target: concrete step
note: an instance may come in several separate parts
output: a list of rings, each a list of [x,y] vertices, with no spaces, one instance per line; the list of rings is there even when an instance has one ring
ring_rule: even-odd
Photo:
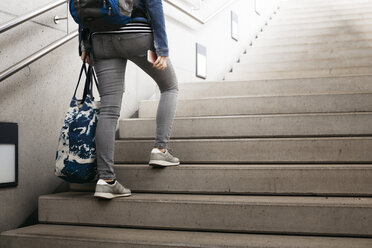
[[[161,248],[165,247],[174,248],[209,248],[213,247],[218,248],[232,247],[239,248],[283,248],[300,247],[304,244],[309,248],[332,248],[336,247],[341,248],[370,248],[372,245],[372,239],[364,238],[324,237],[316,237],[302,236],[250,234],[211,232],[179,231],[157,230],[124,228],[100,227],[65,225],[38,224],[36,225],[3,232],[0,239],[0,247],[17,248],[23,247],[34,248],[48,247],[61,248],[69,247],[74,248],[100,248],[104,247],[121,248],[137,247],[146,248]]]
[[[341,36],[345,37],[356,36],[361,38],[359,39],[368,39],[369,36],[371,32],[368,29],[359,31],[359,29],[351,30],[347,32],[341,32],[339,33],[335,32],[335,28],[332,28],[331,32],[324,31],[324,29],[315,29],[315,31],[319,31],[317,33],[312,30],[299,30],[295,32],[272,31],[268,32],[264,29],[255,36],[256,39],[251,40],[257,43],[257,38],[259,38],[259,40],[264,40],[268,39],[270,40],[290,38],[294,39],[301,38],[310,38],[308,39],[315,38],[324,38],[324,36]]]
[[[257,165],[243,164],[238,165],[234,164],[184,164],[180,166],[172,167],[165,169],[155,169],[146,164],[115,164],[114,169],[118,180],[134,192],[165,193],[212,194],[275,195],[314,195],[337,196],[372,196],[372,164],[353,164],[349,165],[337,164],[325,164],[319,165],[309,164],[300,164],[290,165],[286,164],[274,165],[269,165],[261,164]],[[88,191],[93,192],[95,189],[95,183],[88,184],[70,184],[70,190],[75,191]]]
[[[330,15],[341,15],[345,16],[352,15],[360,13],[367,13],[372,12],[372,8],[370,3],[370,7],[366,7],[362,8],[361,7],[338,9],[340,10],[333,10],[332,8],[324,9],[318,9],[318,11],[295,11],[288,11],[286,12],[284,8],[280,8],[277,12],[277,16],[287,18],[302,18],[307,17],[315,19],[319,17],[322,17]]]
[[[263,54],[268,54],[267,57],[271,54],[286,53],[292,53],[305,52],[313,54],[316,53],[339,53],[345,50],[371,50],[372,46],[372,40],[362,40],[358,41],[348,42],[320,43],[306,43],[298,44],[284,45],[258,46],[259,41],[253,46],[246,50],[248,55],[251,50],[257,54],[263,51]]]
[[[367,25],[371,25],[372,23],[372,18],[368,19],[364,19],[344,20],[333,21],[323,22],[307,22],[303,23],[295,22],[286,24],[282,23],[279,24],[281,25],[267,25],[265,30],[275,29],[274,30],[282,29],[286,30],[301,29],[308,29],[321,28],[342,27],[349,27],[351,28],[356,26]]]
[[[351,67],[349,68],[360,67],[372,67],[372,57],[366,57],[364,58],[355,58],[346,60],[334,59],[324,59],[310,60],[283,62],[282,63],[272,62],[259,63],[255,62],[246,62],[242,61],[233,65],[233,72],[237,71],[252,72],[252,73],[261,72],[289,71],[294,70],[298,71],[311,70],[320,70],[327,69],[344,68]]]
[[[302,78],[308,78],[331,77],[339,76],[340,77],[354,75],[354,76],[372,74],[372,67],[367,67],[347,67],[327,69],[302,70],[295,71],[289,70],[291,71],[282,71],[260,72],[255,72],[255,73],[237,70],[232,73],[227,73],[224,80],[233,81],[246,80],[279,79]]]
[[[370,14],[366,13],[368,14],[365,14],[363,19],[361,16],[355,15],[343,16],[339,16],[339,18],[335,18],[328,19],[324,18],[319,20],[318,18],[314,20],[310,19],[306,19],[292,20],[279,20],[275,19],[270,22],[270,26],[292,25],[309,25],[316,24],[314,25],[323,24],[327,21],[327,22],[336,23],[343,22],[347,23],[351,22],[352,23],[356,22],[356,23],[360,22],[364,22],[372,19],[372,13]]]
[[[90,192],[65,192],[56,194],[44,195],[39,197],[39,222],[44,223],[98,225],[110,226],[160,229],[221,231],[249,233],[256,232],[268,233],[289,234],[340,235],[372,237],[371,221],[372,215],[372,198],[332,197],[244,196],[168,194],[157,194],[137,193],[129,197],[119,198],[109,201],[95,199]]]
[[[298,7],[292,8],[289,7],[291,6],[281,6],[278,12],[281,15],[288,15],[309,14],[316,14],[328,12],[335,13],[348,13],[349,9],[353,11],[358,9],[361,10],[370,9],[372,8],[372,4],[370,1],[365,3],[355,4],[350,2],[346,4],[338,3],[334,4],[330,3],[324,5],[320,5],[306,6],[302,5]]]
[[[253,115],[206,117],[199,117],[175,118],[174,121],[171,136],[173,138],[217,138],[221,137],[228,138],[261,137],[318,136],[345,136],[372,135],[372,125],[365,125],[372,122],[372,112],[362,112],[360,113],[342,113],[308,114],[274,115]],[[155,139],[156,123],[155,118],[132,118],[120,120],[120,139]]]
[[[291,15],[295,16],[302,15],[311,15],[315,14],[316,15],[330,13],[338,13],[343,14],[354,13],[358,11],[365,10],[372,10],[372,3],[370,2],[366,2],[364,3],[354,4],[352,3],[343,5],[337,4],[330,4],[322,6],[317,5],[315,6],[311,6],[300,8],[291,8],[281,7],[278,13],[282,15]]]
[[[311,36],[306,36],[294,38],[294,37],[275,38],[275,39],[262,38],[260,37],[252,42],[254,47],[254,48],[262,46],[277,46],[282,45],[286,46],[291,45],[306,44],[329,43],[336,43],[345,42],[343,43],[351,42],[355,42],[363,40],[372,40],[372,33],[363,33],[360,35],[351,34],[333,35]]]
[[[281,80],[269,80],[247,81],[214,81],[191,83],[183,83],[179,84],[179,99],[191,99],[233,96],[244,96],[265,95],[270,94],[274,95],[303,94],[348,93],[357,93],[361,92],[368,93],[368,92],[372,93],[372,75],[367,75],[365,76],[335,77],[325,78],[303,79],[304,78]],[[291,54],[288,54],[289,57],[296,57]],[[243,62],[245,56],[240,58]]]
[[[274,163],[276,164],[287,163],[372,163],[372,137],[350,137],[318,138],[252,138],[222,139],[170,139],[169,146],[175,151],[174,156],[178,157],[182,164],[193,163]],[[115,163],[149,163],[150,152],[154,144],[154,139],[150,140],[117,140],[115,147]]]
[[[229,97],[193,99],[180,99],[177,104],[176,117],[221,116],[243,115],[260,114],[284,114],[307,113],[334,113],[357,112],[368,112],[372,111],[372,98],[370,93],[357,93],[353,94],[318,94],[296,95],[279,95]],[[152,100],[140,101],[139,112],[139,118],[155,118],[158,102]]]
[[[358,30],[360,26],[361,27],[366,26],[370,27],[372,23],[372,19],[368,19],[358,22],[347,21],[341,22],[329,22],[321,24],[314,24],[312,23],[308,25],[304,24],[300,25],[299,24],[285,25],[281,25],[273,26],[269,25],[265,26],[265,32],[281,32],[286,31],[307,30],[328,29],[346,29],[350,30],[354,29]]]
[[[249,48],[246,54],[242,54],[237,62],[244,63],[256,63],[279,62],[296,62],[301,63],[302,61],[313,60],[336,59],[343,59],[347,60],[363,58],[372,57],[372,49],[363,49],[358,48],[354,49],[337,50],[326,50],[319,52],[308,51],[288,52],[282,52],[274,53],[261,48]]]
[[[356,33],[371,33],[372,25],[360,25],[362,26],[348,27],[340,27],[320,28],[302,29],[284,30],[286,29],[278,30],[280,29],[272,30],[266,29],[257,36],[260,38],[271,38],[271,39],[288,37],[289,35],[294,37],[309,36],[313,36],[336,35],[352,35]]]
[[[280,6],[284,8],[301,8],[307,7],[305,8],[314,7],[318,7],[332,5],[338,5],[336,6],[345,5],[351,5],[355,6],[359,4],[363,4],[371,2],[368,0],[356,0],[352,2],[345,0],[330,0],[326,2],[319,0],[312,0],[314,1],[308,0],[299,0],[295,1],[291,0],[285,0],[287,1],[282,1]]]
[[[284,9],[293,9],[316,8],[320,8],[324,6],[334,5],[339,6],[348,6],[353,5],[351,6],[356,6],[360,4],[370,3],[370,0],[356,0],[352,2],[345,0],[329,0],[325,2],[326,1],[316,0],[307,0],[309,1],[303,0],[299,0],[301,1],[282,1],[280,6]]]
[[[282,14],[281,14],[279,9],[277,16],[276,14],[270,22],[270,25],[273,24],[287,23],[308,22],[320,22],[335,21],[339,20],[358,19],[362,18],[365,19],[370,19],[372,14],[372,10],[363,11],[362,9],[359,13],[347,14],[343,14],[341,15],[337,13],[332,13],[328,15],[320,16],[315,17],[317,18],[311,18],[313,17],[308,15],[302,16],[293,16]]]

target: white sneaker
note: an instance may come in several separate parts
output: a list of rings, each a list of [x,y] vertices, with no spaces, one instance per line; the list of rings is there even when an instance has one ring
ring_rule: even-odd
[[[96,187],[94,197],[109,199],[115,198],[118,197],[130,196],[131,194],[131,190],[126,188],[123,186],[116,180],[114,184],[110,184],[103,180],[104,179],[99,179],[96,185]]]
[[[166,151],[165,152],[161,152],[158,148],[153,148],[150,154],[150,158],[149,165],[152,166],[160,166],[164,167],[171,166],[179,165],[180,164],[180,160],[172,155],[168,150],[173,151],[170,149],[166,149]]]

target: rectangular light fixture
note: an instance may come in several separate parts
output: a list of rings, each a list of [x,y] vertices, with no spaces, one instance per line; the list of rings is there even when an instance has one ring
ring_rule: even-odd
[[[198,43],[196,43],[196,76],[200,78],[206,79],[207,77],[207,51],[206,47]]]
[[[0,122],[0,187],[4,187],[17,186],[18,184],[18,123],[12,123]]]
[[[235,40],[236,41],[238,41],[239,37],[239,33],[238,20],[238,15],[232,11],[231,12],[231,38]]]

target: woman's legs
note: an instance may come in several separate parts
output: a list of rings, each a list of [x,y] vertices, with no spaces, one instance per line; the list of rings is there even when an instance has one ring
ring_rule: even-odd
[[[93,38],[93,63],[99,82],[99,91],[101,99],[101,105],[96,130],[97,167],[100,179],[115,179],[115,174],[113,169],[114,161],[115,133],[118,119],[120,115],[121,106],[124,89],[124,78],[127,59],[130,59],[155,80],[161,90],[161,95],[156,118],[156,139],[154,147],[163,148],[167,147],[176,110],[178,91],[178,82],[171,61],[167,57],[167,68],[162,71],[154,68],[152,64],[147,61],[147,50],[153,48],[153,38],[152,34],[125,34],[121,35],[106,35],[98,36]]]
[[[148,62],[146,56],[139,56],[129,59],[134,62],[150,76],[153,78],[158,85],[161,92],[161,94],[156,116],[156,138],[155,142],[154,147],[161,148],[167,148],[176,111],[177,106],[178,92],[178,83],[174,69],[169,57],[167,59],[167,68],[162,71],[155,68]]]
[[[111,59],[95,59],[94,66],[99,82],[99,91],[101,100],[101,104],[99,112],[95,138],[97,155],[97,168],[100,179],[115,179],[115,174],[113,169],[114,161],[115,133],[118,119],[120,115],[121,106],[124,89],[124,76],[127,60],[120,58],[115,58]]]

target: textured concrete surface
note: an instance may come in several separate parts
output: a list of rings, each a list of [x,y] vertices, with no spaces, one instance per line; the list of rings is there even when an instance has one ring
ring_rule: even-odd
[[[304,113],[325,113],[348,112],[360,112],[371,111],[372,107],[372,99],[370,93],[355,93],[353,94],[321,94],[315,95],[311,94],[297,95],[283,95],[273,96],[269,95],[263,96],[247,96],[210,98],[192,99],[180,99],[177,104],[176,117],[219,116],[246,115],[255,114],[281,114]],[[155,118],[158,104],[156,101],[147,100],[140,102],[139,115],[140,118]]]
[[[366,57],[364,58],[351,58],[344,60],[339,59],[341,58],[327,59],[322,59],[301,61],[287,62],[277,63],[276,61],[272,62],[259,63],[249,62],[245,62],[243,61],[234,65],[233,71],[242,71],[254,73],[257,72],[285,71],[294,70],[304,70],[327,69],[332,69],[350,67],[372,67],[372,57]]]
[[[2,188],[0,192],[1,199],[0,206],[0,232],[6,230],[20,226],[31,221],[36,221],[35,212],[37,205],[37,197],[41,194],[51,193],[61,185],[62,181],[54,176],[54,163],[57,140],[69,102],[72,96],[81,62],[78,55],[77,38],[17,73],[0,84],[0,121],[18,122],[20,128],[19,151],[19,185],[15,188]],[[252,24],[249,29],[240,30],[240,44],[224,34],[230,30],[230,25],[222,25],[231,15],[230,10],[234,9],[240,13],[246,13],[247,9],[252,9],[253,0],[236,2],[206,25],[187,26],[194,21],[189,18],[183,23],[171,18],[170,14],[181,16],[177,10],[167,7],[166,12],[167,30],[171,56],[179,81],[201,80],[195,77],[194,64],[195,43],[196,39],[212,50],[224,46],[225,56],[230,58],[223,62],[217,60],[221,53],[209,54],[215,63],[208,63],[209,68],[208,75],[209,79],[221,80],[224,73],[231,67],[231,61],[241,53],[257,28],[261,26],[271,13],[278,0],[272,0],[261,16],[241,15],[239,22]],[[1,35],[0,44],[1,70],[54,41],[66,34],[66,23],[63,19],[58,25],[53,23],[54,14],[63,17],[68,15],[65,5],[21,25]],[[128,62],[125,81],[125,87],[126,91],[123,95],[123,106],[120,117],[126,118],[131,116],[138,110],[138,100],[148,99],[155,93],[156,85],[153,80],[133,64]],[[24,1],[0,1],[0,22],[3,23],[47,4],[52,0]],[[71,32],[77,27],[69,17],[69,27]],[[220,43],[214,41],[219,39]]]
[[[255,45],[257,44],[257,49],[253,48],[256,52],[262,50],[266,50],[267,54],[270,50],[276,53],[280,53],[289,52],[289,53],[306,51],[309,53],[315,53],[325,51],[329,51],[345,49],[349,50],[354,49],[364,49],[372,47],[372,40],[368,39],[364,40],[360,37],[358,41],[349,42],[345,41],[336,42],[332,43],[305,43],[299,44],[277,45],[275,44],[266,46],[262,45],[262,46],[258,45],[259,41],[258,38],[256,43],[252,43]]]
[[[62,126],[64,117],[72,97],[80,67],[80,61],[76,58],[77,41],[74,39],[17,73],[11,77],[0,83],[0,106],[1,110],[0,121],[18,123],[19,129],[19,144],[18,169],[19,181],[17,187],[1,188],[0,193],[0,232],[26,224],[38,221],[35,212],[37,208],[37,199],[39,195],[61,190],[66,190],[68,185],[54,175],[54,164],[59,132]],[[77,94],[81,95],[81,88]],[[2,66],[7,63],[1,62]]]
[[[372,24],[372,20],[370,19],[361,19],[359,20],[335,21],[312,23],[302,23],[286,24],[267,26],[267,28],[265,31],[271,32],[269,31],[272,31],[292,30],[305,29],[328,28],[341,27],[346,27],[351,28],[355,26],[359,26],[370,25]],[[371,10],[372,12],[372,7]]]
[[[273,79],[281,79],[300,78],[298,77],[307,78],[332,77],[337,76],[343,76],[372,74],[372,68],[368,66],[363,67],[344,67],[340,68],[318,69],[311,70],[291,71],[292,70],[286,71],[260,72],[253,73],[249,72],[241,71],[235,74],[228,73],[225,77],[226,80],[250,80]]]
[[[287,44],[286,45],[274,44],[264,45],[266,44],[259,45],[258,41],[254,44],[258,47],[263,47],[267,49],[271,49],[275,50],[279,49],[279,47],[284,50],[286,49],[290,51],[290,52],[295,51],[308,50],[306,51],[318,50],[341,49],[351,49],[371,47],[372,41],[371,39],[362,39],[359,36],[359,40],[353,41],[352,42],[346,41],[338,41],[326,43],[324,42],[313,43],[304,41],[303,43]]]
[[[341,8],[340,7],[337,12],[337,7],[333,11],[333,7],[323,8],[324,9],[313,10],[307,11],[306,9],[301,11],[302,10],[296,10],[292,11],[290,10],[286,11],[284,6],[281,8],[281,12],[279,11],[278,17],[281,14],[287,18],[301,18],[308,17],[314,19],[320,17],[339,14],[340,15],[344,15],[344,16],[356,14],[361,13],[370,13],[372,10],[371,4],[368,4],[369,8],[362,4],[362,7],[354,6],[348,6]]]
[[[229,91],[230,97],[221,97],[221,90],[212,91],[208,99],[194,99],[208,95],[208,89],[212,84],[204,84],[199,88],[190,85],[188,95],[196,105],[182,99],[178,114],[183,113],[191,117],[195,114],[202,116],[257,114],[262,116],[236,116],[230,119],[235,124],[228,124],[225,117],[184,118],[180,123],[177,119],[174,128],[180,131],[179,138],[194,129],[200,129],[199,135],[210,135],[204,139],[172,139],[170,145],[181,160],[181,166],[165,169],[153,169],[147,165],[149,154],[154,142],[150,126],[154,127],[154,120],[141,120],[143,140],[117,140],[115,154],[117,175],[123,184],[134,189],[131,197],[105,201],[94,199],[91,192],[70,192],[40,196],[39,220],[45,223],[93,225],[89,227],[65,227],[60,225],[58,229],[45,225],[4,233],[1,239],[2,245],[18,247],[32,242],[36,247],[45,246],[94,247],[97,243],[115,245],[134,247],[145,247],[152,243],[156,247],[164,247],[165,238],[168,246],[172,247],[223,247],[304,247],[370,247],[372,239],[360,239],[356,237],[372,237],[371,168],[372,156],[370,152],[372,145],[369,127],[369,113],[336,114],[345,112],[371,111],[370,80],[371,71],[368,53],[362,55],[363,59],[355,61],[364,49],[370,49],[371,45],[369,21],[355,21],[356,26],[342,28],[338,21],[310,26],[306,24],[292,25],[265,29],[271,36],[261,32],[251,48],[262,40],[280,37],[302,37],[299,41],[288,45],[275,46],[267,43],[256,50],[255,55],[263,57],[273,54],[294,59],[295,63],[284,64],[279,67],[267,65],[268,73],[260,72],[257,66],[253,71],[242,69],[234,70],[235,79],[246,82],[236,82],[232,88],[243,87],[240,93]],[[306,16],[312,20],[338,20],[372,15],[363,4],[355,7],[355,2],[348,8],[344,0],[345,7],[333,8],[338,11],[317,10],[337,1],[306,1],[314,7],[312,11],[295,9],[286,13],[289,18],[280,18],[279,12],[273,19],[287,21],[296,18],[302,22]],[[215,238],[210,232],[191,233],[176,231],[180,229],[229,232],[262,233],[267,235],[248,235],[251,242],[247,245],[247,237],[224,233]],[[212,53],[207,67],[222,73],[229,59],[221,61],[215,58],[225,57],[220,53]],[[297,66],[300,55],[316,53],[332,54],[326,62],[327,56],[317,58],[303,68]],[[189,64],[194,62],[187,52],[194,47],[188,46],[179,54],[175,64]],[[334,38],[340,34],[347,34],[346,38],[331,45],[318,44],[316,39],[324,40],[326,36]],[[163,236],[156,230],[129,231],[120,227],[160,228],[174,229]],[[268,135],[273,138],[230,138],[237,134],[254,135]],[[337,58],[343,58],[342,67],[325,69],[329,63],[333,65]],[[274,138],[284,134],[288,135],[307,136],[299,138]],[[359,35],[360,41],[347,42],[351,35]],[[147,101],[154,106],[144,108],[153,114],[156,101]],[[224,50],[218,41],[208,48]],[[191,25],[187,27],[204,34],[204,29]],[[318,237],[291,236],[287,234],[310,234]],[[353,236],[353,240],[346,238],[319,237],[323,236]],[[313,137],[320,134],[351,137]],[[283,115],[267,115],[268,114],[299,113],[290,117]],[[263,84],[249,93],[249,86]],[[115,230],[101,228],[97,225],[113,226]],[[209,39],[215,41],[215,37],[206,35],[202,43]],[[230,15],[230,10],[221,15],[221,19]],[[309,43],[304,40],[311,35],[315,36]],[[187,74],[187,68],[180,68],[183,76]],[[324,113],[317,115],[304,115],[309,112]],[[183,40],[194,40],[185,34]],[[368,74],[362,77],[348,77],[354,75]],[[179,22],[171,28],[179,29]],[[221,137],[211,138],[219,132]],[[352,137],[365,134],[368,137]],[[197,89],[198,94],[189,93]],[[178,62],[186,57],[188,61]],[[308,196],[316,193],[322,196]],[[276,71],[286,67],[286,71]],[[349,76],[336,78],[331,76]],[[229,74],[226,79],[233,79]]]
[[[302,28],[289,30],[288,29],[278,30],[280,29],[269,31],[271,32],[264,33],[266,32],[261,33],[260,37],[272,37],[272,38],[280,36],[285,36],[286,33],[295,33],[297,37],[298,36],[311,35],[315,36],[320,35],[340,34],[344,34],[346,35],[354,33],[370,33],[371,31],[371,27],[372,25],[364,25],[362,26],[345,28],[339,27],[322,28],[306,29],[300,29]]]
[[[115,199],[111,201],[95,199],[92,193],[74,192],[65,192],[51,195],[44,195],[39,198],[39,222],[44,223],[79,224],[136,227],[167,228],[190,230],[206,230],[246,232],[265,232],[297,234],[346,235],[359,235],[372,236],[371,220],[372,216],[372,198],[319,197],[251,196],[201,195],[169,194],[154,194],[136,193],[129,197]]]
[[[238,81],[217,81],[207,82],[189,83],[179,84],[179,99],[190,99],[219,97],[234,96],[268,95],[309,94],[342,93],[365,93],[372,92],[372,75],[359,76],[316,78],[309,79],[303,78],[275,80],[264,80],[250,81],[246,80]],[[270,59],[274,56],[283,57],[283,54],[271,54]],[[289,56],[292,54],[288,54],[285,56]],[[303,55],[302,53],[297,55]]]
[[[294,9],[303,9],[304,7],[309,8],[320,8],[318,7],[326,8],[330,6],[330,4],[335,4],[335,6],[342,6],[346,5],[350,6],[350,1],[344,0],[330,0],[326,2],[319,0],[311,0],[313,1],[307,0],[303,0],[301,1],[283,1],[281,6],[284,8],[289,10]],[[359,4],[370,3],[369,0],[356,0],[352,3]]]
[[[346,42],[344,43],[359,41],[361,37],[360,36],[354,34],[342,35],[333,34],[335,35],[328,35],[308,36],[298,37],[295,39],[291,38],[293,37],[270,38],[258,38],[255,43],[254,42],[255,47],[269,46],[282,45],[286,46],[292,44],[290,45],[303,44],[305,43],[310,44],[323,43]],[[362,33],[363,40],[364,39],[368,39],[368,40],[372,39],[372,33]]]
[[[324,21],[326,17],[322,18],[310,19],[303,19],[299,18],[295,20],[282,20],[281,21],[279,17],[269,24],[272,26],[285,25],[295,25],[312,24],[310,23],[317,24],[324,23]],[[342,21],[349,22],[356,22],[364,20],[371,17],[372,11],[371,13],[367,13],[363,15],[349,15],[347,16],[341,15],[337,17],[333,15],[333,18],[327,19],[330,22]]]
[[[319,237],[293,236],[267,235],[203,232],[155,230],[97,227],[62,225],[39,224],[34,226],[10,231],[2,234],[0,241],[2,246],[10,248],[27,247],[33,248],[46,247],[54,247],[59,248],[66,247],[66,243],[71,248],[100,248],[103,246],[108,246],[116,248],[130,247],[153,248],[162,248],[166,247],[175,248],[182,248],[186,247],[195,248],[208,248],[212,247],[221,248],[229,247],[240,248],[289,248],[300,247],[304,244],[309,248],[348,248],[352,247],[365,248],[370,248],[372,245],[371,239],[353,238]]]
[[[370,57],[372,56],[372,50],[368,49],[360,49],[356,48],[337,50],[332,49],[324,50],[320,52],[313,52],[306,50],[294,52],[274,52],[276,51],[270,52],[263,48],[259,48],[252,50],[247,49],[247,54],[243,54],[240,58],[240,62],[252,62],[256,61],[256,63],[273,62],[281,62],[294,61],[301,62],[305,60],[312,60],[335,59],[352,59]],[[283,59],[284,53],[285,57]],[[340,77],[340,81],[342,80]]]
[[[372,126],[364,123],[372,123],[372,112],[364,112],[366,113],[314,114],[272,115],[249,115],[210,117],[201,117],[175,118],[173,124],[171,135],[172,138],[199,138],[234,137],[238,138],[249,137],[270,137],[309,136],[313,137],[318,136],[347,136],[372,135]],[[155,139],[156,121],[154,118],[148,119],[137,118],[133,119],[124,119],[120,121],[120,131],[119,135],[120,139]]]
[[[371,19],[364,19],[362,20],[355,20],[335,21],[331,21],[320,23],[303,23],[285,24],[279,25],[267,26],[265,31],[270,32],[270,31],[277,32],[275,31],[294,30],[308,30],[319,29],[334,28],[338,28],[342,27],[346,29],[353,29],[356,27],[360,28],[361,27],[366,26],[370,26],[372,23]]]
[[[164,169],[151,168],[148,164],[116,164],[114,168],[119,181],[134,192],[188,193],[207,194],[249,194],[272,195],[324,195],[333,196],[372,195],[372,165],[368,164],[352,164],[348,165],[336,164],[307,165],[297,164],[292,165],[238,164],[183,164],[177,167],[171,167]],[[70,189],[76,191],[94,191],[95,187],[95,183],[89,184],[71,184]]]
[[[355,163],[370,163],[372,160],[372,137],[361,137],[341,138],[337,137],[335,138],[301,138],[249,139],[245,138],[239,139],[192,139],[188,140],[176,139],[170,140],[169,145],[174,151],[175,156],[180,158],[181,163],[284,163]],[[121,140],[116,142],[115,149],[115,159],[116,163],[148,163],[151,150],[154,144],[154,140]]]
[[[372,6],[371,2],[358,2],[353,5],[337,2],[331,3],[333,2],[328,2],[327,4],[321,5],[315,5],[315,4],[310,6],[302,5],[297,8],[293,5],[292,4],[292,8],[286,8],[286,6],[282,6],[281,13],[282,15],[289,16],[294,15],[311,14],[316,16],[318,14],[330,13],[334,13],[336,12],[341,14],[345,14],[352,13],[355,11],[359,10],[372,10]]]
[[[21,60],[34,53],[53,42],[66,35],[66,30],[63,31],[46,26],[33,22],[27,22],[0,35],[0,54],[2,59],[2,63],[0,63],[0,71],[4,70]],[[9,17],[14,17],[14,16],[0,12],[0,23],[3,23]],[[16,49],[22,46],[22,52]]]
[[[340,15],[336,13],[332,13],[328,15],[320,16],[316,18],[310,18],[307,16],[297,16],[297,17],[282,15],[284,14],[280,14],[280,10],[278,14],[279,15],[276,15],[273,21],[273,25],[280,25],[281,23],[286,24],[298,23],[309,22],[322,22],[335,21],[352,20],[361,18],[366,19],[371,17],[372,15],[372,11],[365,11],[367,12],[360,11],[360,13],[350,14],[346,14]]]

